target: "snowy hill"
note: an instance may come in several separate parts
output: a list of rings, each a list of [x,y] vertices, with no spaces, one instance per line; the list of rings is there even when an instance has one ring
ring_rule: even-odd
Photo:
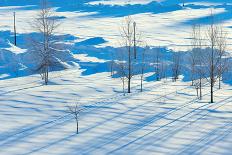
[[[0,0],[0,7],[0,120],[0,155],[33,154],[66,154],[70,155],[105,154],[141,154],[190,154],[229,155],[232,151],[232,103],[231,56],[232,48],[231,44],[232,26],[232,0],[226,0],[128,0],[50,0],[49,5],[54,14],[47,19],[58,21],[59,25],[53,34],[48,37],[52,43],[48,48],[41,38],[45,37],[35,27],[35,20],[41,7],[39,0]],[[210,87],[209,72],[205,73],[202,82],[202,99],[197,97],[199,89],[199,79],[195,78],[191,86],[192,81],[190,58],[193,46],[192,39],[193,25],[200,24],[205,41],[207,36],[206,31],[211,22],[211,12],[213,12],[215,23],[221,25],[227,35],[225,55],[223,57],[229,65],[221,78],[222,85],[220,90],[218,80],[214,85],[214,103],[210,103]],[[136,23],[142,43],[138,45],[136,62],[132,64],[135,68],[131,86],[132,93],[123,93],[123,82],[127,83],[126,73],[122,72],[124,66],[120,66],[128,56],[118,54],[126,48],[122,46],[123,36],[121,30],[124,20],[127,15],[131,17]],[[74,116],[70,111],[70,106],[76,103],[80,104],[79,123],[79,133],[76,134],[76,122]],[[48,62],[56,64],[49,69],[49,78],[48,85],[44,85],[44,70],[39,68]],[[179,57],[181,72],[178,79],[174,79],[174,67],[177,56]],[[17,45],[14,45],[14,24],[13,11],[16,15]],[[45,61],[42,56],[44,51],[53,51],[51,59]],[[209,46],[201,51],[207,55],[210,50]],[[159,75],[162,79],[157,79],[159,69],[166,72]],[[208,63],[204,63],[202,68],[207,68]],[[141,93],[141,80],[143,85],[143,90]]]

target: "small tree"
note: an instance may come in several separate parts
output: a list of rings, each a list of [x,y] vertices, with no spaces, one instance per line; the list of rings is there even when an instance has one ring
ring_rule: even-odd
[[[68,107],[68,113],[69,113],[75,118],[76,124],[76,132],[78,135],[79,131],[79,118],[81,110],[81,108],[80,104],[76,103],[75,105],[69,106]]]
[[[160,62],[159,69],[160,67],[159,71],[160,75],[160,79],[166,78],[167,64],[163,58],[163,55],[161,51],[160,53]]]
[[[204,58],[204,54],[202,50],[202,36],[201,25],[194,25],[192,29],[192,42],[191,40],[192,49],[190,53],[190,63],[191,76],[192,86],[195,86],[197,93],[197,97],[198,95],[199,99],[202,99],[202,80],[205,73],[204,69],[205,69],[203,65]]]
[[[182,0],[182,5],[184,8],[185,4],[185,0]]]
[[[115,65],[114,67],[115,63],[114,57],[115,59],[115,57],[112,51],[110,52],[109,53],[110,61],[108,63],[109,70],[110,72],[110,76],[113,77],[114,73],[114,69]]]
[[[159,81],[161,79],[161,75],[162,69],[161,62],[160,58],[161,60],[161,55],[160,46],[155,52],[155,69],[156,77],[156,81]]]
[[[113,70],[114,66],[114,60],[112,59],[109,63],[110,73],[111,77],[113,77],[114,73],[114,68]]]
[[[118,71],[117,72],[120,77],[120,78],[122,82],[123,93],[125,96],[125,84],[126,80],[125,82],[126,78],[125,63],[123,62],[119,62],[117,63],[118,67]]]
[[[181,69],[181,65],[180,64],[181,60],[181,56],[180,52],[174,52],[172,58],[172,64],[173,62],[172,69],[172,73],[173,81],[175,82],[179,77]]]
[[[144,55],[146,55],[146,51],[147,51],[149,47],[147,45],[143,50],[141,54],[142,55],[140,67],[141,67],[140,72],[141,70],[140,77],[140,90],[142,93],[143,89],[143,84],[144,78],[144,74],[146,67],[146,59],[145,61],[146,56]]]

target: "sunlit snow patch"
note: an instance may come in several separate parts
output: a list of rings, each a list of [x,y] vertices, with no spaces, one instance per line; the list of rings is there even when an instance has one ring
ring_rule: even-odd
[[[75,58],[81,61],[82,62],[95,62],[102,63],[107,62],[105,60],[94,57],[87,56],[89,55],[87,54],[78,54],[74,55],[74,57]]]
[[[5,48],[5,49],[14,53],[17,54],[23,53],[27,51],[26,49],[22,49],[9,42],[10,43],[8,43],[10,47],[9,48]]]

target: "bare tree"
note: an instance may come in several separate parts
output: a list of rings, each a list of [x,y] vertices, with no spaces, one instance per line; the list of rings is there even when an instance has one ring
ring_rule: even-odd
[[[227,44],[226,40],[227,36],[227,33],[225,33],[222,25],[221,24],[218,28],[218,35],[217,42],[218,62],[219,60],[217,68],[218,78],[219,89],[221,89],[221,82],[223,73],[225,73],[228,69],[228,58],[226,56],[226,48]]]
[[[75,105],[69,106],[68,107],[68,111],[67,112],[71,114],[75,119],[76,123],[76,132],[78,135],[79,131],[79,118],[81,110],[82,110],[80,104],[76,103]]]
[[[181,60],[181,56],[180,52],[174,52],[172,58],[173,63],[172,61],[173,65],[172,66],[172,73],[173,81],[176,81],[179,77],[181,69],[181,65],[180,64]]]
[[[192,30],[192,35],[191,33],[192,37],[191,42],[192,49],[190,53],[190,74],[192,75],[190,75],[192,83],[192,87],[194,84],[195,77],[196,71],[196,64],[197,54],[196,50],[200,47],[198,47],[198,43],[199,39],[198,40],[199,34],[197,30],[199,29],[197,29],[198,27],[197,25],[193,25]]]
[[[165,60],[162,58],[164,57],[161,51],[160,52],[160,61],[159,59],[160,63],[159,67],[160,69],[159,68],[160,79],[166,78],[167,65],[167,61],[166,63]]]
[[[125,96],[125,84],[126,80],[125,82],[126,79],[126,75],[125,64],[126,66],[125,62],[121,61],[122,62],[118,62],[117,64],[118,68],[117,66],[118,69],[117,72],[120,77],[120,78],[122,82],[123,93]]]
[[[199,50],[198,53],[199,53],[197,58],[196,65],[197,63],[196,70],[196,74],[197,76],[195,86],[197,90],[198,92],[199,90],[199,93],[197,92],[198,95],[197,95],[201,101],[202,97],[202,95],[203,81],[205,78],[204,79],[205,72],[205,68],[203,63],[204,59],[202,48],[197,49]]]
[[[133,37],[134,49],[134,59],[138,58],[137,57],[137,49],[136,45],[137,47],[136,42],[137,42],[136,33],[136,23],[134,20],[133,25],[133,29],[134,27],[133,32],[134,36],[133,34],[134,39]]]
[[[202,25],[194,25],[192,29],[192,42],[191,40],[192,49],[190,53],[190,63],[191,69],[190,67],[191,72],[191,76],[192,86],[195,86],[197,93],[197,97],[198,95],[199,99],[202,99],[202,81],[204,74],[204,65],[203,67],[204,55],[202,49],[202,43],[203,39],[201,33],[202,35],[201,26]]]
[[[207,52],[206,61],[208,70],[209,78],[208,78],[210,85],[210,91],[211,97],[210,102],[213,103],[214,101],[214,86],[217,79],[218,73],[217,74],[218,68],[218,66],[220,61],[220,57],[218,54],[217,46],[218,44],[219,33],[219,29],[218,25],[215,24],[213,12],[211,10],[211,24],[208,26],[206,34],[209,47],[208,46],[209,51]]]
[[[55,47],[57,42],[57,38],[54,37],[55,33],[55,31],[58,27],[59,25],[58,21],[54,18],[54,12],[48,5],[48,1],[46,0],[42,0],[41,3],[41,8],[39,11],[32,24],[32,26],[40,35],[39,37],[35,38],[32,39],[32,43],[34,51],[34,55],[39,62],[38,66],[36,70],[40,72],[41,76],[47,86],[48,83],[49,73],[49,68],[55,64],[54,53],[56,52]]]
[[[156,77],[156,81],[159,81],[161,78],[161,71],[162,67],[160,61],[161,55],[160,46],[155,52],[155,69]]]
[[[14,22],[14,43],[15,47],[17,44],[16,31],[16,14],[17,13],[13,12]]]
[[[113,70],[114,66],[114,60],[112,59],[109,63],[110,72],[111,78],[114,74],[114,68]]]
[[[211,103],[215,102],[213,100],[213,95],[214,91],[213,90],[214,84],[216,80],[215,77],[216,73],[215,70],[216,72],[216,67],[215,54],[216,54],[215,52],[217,40],[218,31],[216,25],[214,23],[213,18],[213,14],[211,14],[212,19],[212,23],[211,24],[208,28],[207,33],[208,39],[210,46],[210,50],[211,50],[209,54],[211,55],[208,56],[209,66],[209,71],[210,75],[209,79],[210,79],[211,97]]]
[[[141,64],[140,65],[141,69],[139,70],[141,70],[140,77],[140,90],[142,93],[143,89],[143,84],[144,78],[144,74],[146,67],[146,59],[145,61],[146,56],[144,55],[146,55],[146,51],[147,51],[149,47],[147,45],[143,50],[141,54],[142,55],[141,58],[142,56],[141,60]]]
[[[128,84],[127,83],[128,89],[128,91],[126,92],[130,93],[131,91],[131,83],[132,77],[135,75],[134,68],[135,70],[134,65],[136,64],[137,52],[136,53],[137,44],[139,41],[139,39],[134,39],[137,38],[138,34],[135,27],[135,23],[130,16],[129,16],[125,18],[123,25],[121,28],[121,46],[125,48],[121,48],[121,54],[126,55],[124,56],[123,57],[125,62],[124,65],[125,77],[126,77]]]
[[[110,76],[113,77],[114,73],[114,67],[115,63],[114,56],[113,52],[110,52],[109,54],[110,60],[108,64],[109,69],[110,73]]]

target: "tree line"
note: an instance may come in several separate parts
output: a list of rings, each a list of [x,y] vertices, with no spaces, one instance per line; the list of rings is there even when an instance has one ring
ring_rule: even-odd
[[[111,75],[118,74],[122,82],[123,93],[131,93],[131,83],[135,75],[140,76],[140,90],[143,91],[143,84],[145,69],[149,68],[149,70],[154,72],[157,81],[167,77],[168,69],[171,74],[174,83],[182,73],[182,68],[186,68],[186,65],[190,76],[191,84],[196,90],[197,97],[202,100],[202,88],[209,83],[210,87],[210,102],[214,103],[214,91],[215,83],[218,82],[218,89],[221,89],[221,82],[225,73],[229,71],[230,67],[229,62],[230,57],[228,52],[226,52],[227,46],[227,34],[223,25],[216,22],[212,10],[209,17],[210,24],[205,27],[199,24],[194,24],[192,27],[190,49],[186,54],[178,51],[171,53],[171,61],[169,63],[161,51],[162,48],[157,48],[157,50],[151,54],[150,49],[146,44],[146,42],[142,39],[141,34],[138,29],[138,24],[129,16],[124,19],[121,29],[120,47],[118,51],[111,61],[110,68]],[[188,62],[184,64],[181,62]]]

